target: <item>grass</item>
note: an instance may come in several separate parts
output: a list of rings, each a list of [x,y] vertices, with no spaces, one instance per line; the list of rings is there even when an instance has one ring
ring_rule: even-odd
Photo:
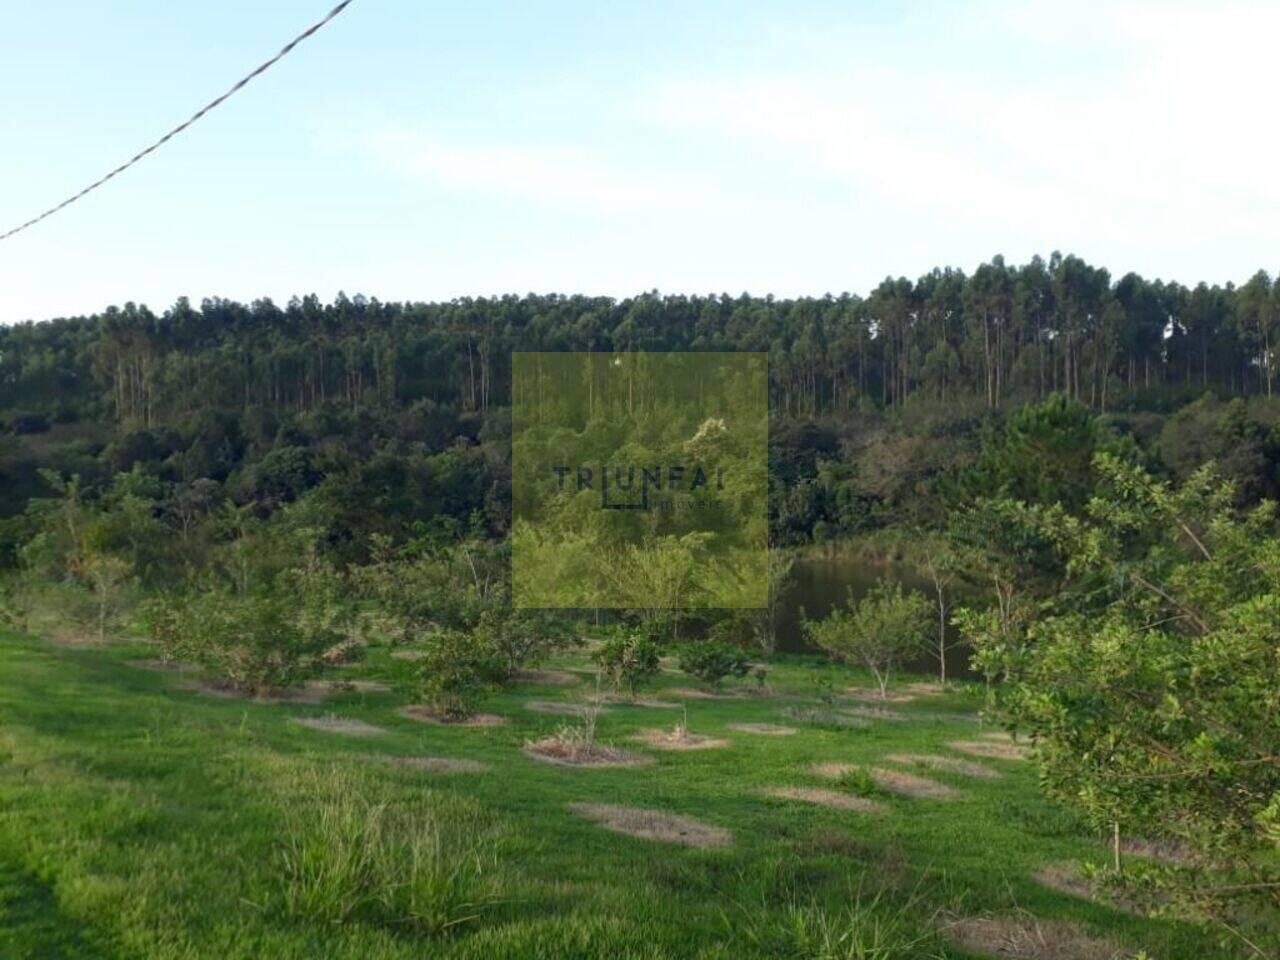
[[[1103,841],[1039,795],[1032,764],[987,759],[1006,776],[985,780],[936,769],[915,771],[964,791],[947,803],[878,792],[879,813],[860,813],[766,796],[769,786],[833,787],[808,771],[819,762],[883,767],[886,753],[954,754],[945,743],[979,737],[976,694],[962,690],[894,705],[908,720],[850,725],[788,721],[785,710],[838,715],[844,706],[813,699],[818,674],[836,691],[867,676],[804,659],[780,658],[769,676],[774,695],[687,702],[688,723],[701,734],[729,739],[727,749],[684,752],[652,751],[630,739],[644,729],[670,725],[672,712],[617,703],[597,719],[596,741],[653,756],[647,767],[582,769],[544,764],[523,755],[524,744],[554,734],[565,719],[524,709],[528,700],[572,700],[574,688],[526,682],[489,699],[483,709],[509,717],[506,727],[466,728],[423,725],[396,714],[407,700],[393,692],[340,691],[322,706],[208,698],[180,686],[180,678],[126,666],[150,652],[137,644],[98,649],[54,646],[27,636],[0,633],[0,958],[313,958],[391,960],[414,958],[775,958],[969,958],[939,935],[937,918],[1024,910],[1048,920],[1074,921],[1133,950],[1168,960],[1227,957],[1215,936],[1186,923],[1134,916],[1047,889],[1033,879],[1046,864],[1105,857]],[[732,832],[731,845],[706,849],[660,844],[607,830],[569,810],[571,804],[622,805],[671,812]],[[484,772],[436,772],[372,761],[381,755],[470,759],[487,765]],[[333,715],[385,728],[381,736],[355,737],[309,729],[290,720]],[[333,675],[395,683],[405,665],[374,649],[366,662]],[[786,737],[751,736],[729,728],[739,723],[790,723],[801,730]],[[690,684],[684,676],[665,674],[653,694]],[[572,670],[586,660],[566,658],[546,666]]]

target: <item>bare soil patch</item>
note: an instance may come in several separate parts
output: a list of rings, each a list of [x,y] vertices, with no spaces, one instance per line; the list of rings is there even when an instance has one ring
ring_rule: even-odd
[[[981,739],[997,742],[1010,743],[1015,742],[1013,737],[1007,732],[1002,730],[994,730],[981,733]]]
[[[1060,863],[1046,866],[1034,874],[1034,879],[1040,884],[1056,891],[1080,898],[1094,900],[1095,896],[1093,884],[1081,874],[1077,865],[1070,863]]]
[[[1122,854],[1157,860],[1171,865],[1186,866],[1193,864],[1196,858],[1190,849],[1180,842],[1172,839],[1148,839],[1137,838],[1121,841]]]
[[[51,646],[70,648],[100,648],[109,644],[99,640],[96,636],[67,628],[55,628],[50,632],[42,634],[43,641]]]
[[[920,754],[888,754],[883,758],[888,762],[912,766],[919,766],[971,777],[986,779],[998,779],[1004,776],[1001,772],[978,763],[940,755]]]
[[[397,711],[398,715],[419,722],[436,725],[456,727],[492,727],[503,726],[508,722],[506,718],[495,714],[477,713],[463,719],[452,719],[442,716],[432,707],[425,705],[408,705]]]
[[[327,695],[326,691],[313,688],[275,688],[255,694],[241,689],[226,682],[214,681],[200,683],[192,681],[181,684],[185,688],[212,697],[280,704],[291,703],[315,705],[325,702]]]
[[[524,704],[525,709],[535,712],[555,715],[580,717],[589,710],[594,710],[601,714],[611,712],[606,707],[555,701],[529,701]]]
[[[417,661],[425,658],[427,654],[423,651],[417,650],[395,650],[390,653],[390,658],[405,661]]]
[[[1030,753],[1030,749],[1024,745],[986,740],[978,741],[953,741],[946,744],[953,749],[975,756],[991,759],[1012,760],[1026,760]]]
[[[852,794],[827,789],[798,787],[772,787],[764,789],[765,794],[774,798],[804,802],[837,809],[869,813],[879,812],[884,809],[881,805],[870,799]]]
[[[915,700],[916,696],[912,693],[889,691],[882,697],[879,688],[871,688],[852,686],[843,690],[843,696],[860,701],[872,703],[903,703]]]
[[[558,737],[548,737],[526,745],[524,752],[533,759],[562,766],[586,768],[617,767],[633,767],[649,765],[653,762],[653,758],[602,744],[593,744],[589,747],[568,742]]]
[[[797,728],[783,725],[764,723],[739,723],[728,725],[729,729],[740,732],[764,736],[786,736],[793,735],[799,732]]]
[[[1058,863],[1046,866],[1033,876],[1036,882],[1048,888],[1067,895],[1095,902],[1129,913],[1140,915],[1142,912],[1136,904],[1130,900],[1112,895],[1107,889],[1099,887],[1082,874],[1079,865],[1072,863]]]
[[[573,813],[587,818],[608,830],[640,838],[701,848],[725,847],[732,845],[732,835],[728,830],[703,823],[691,818],[658,810],[606,804],[574,803],[569,808]]]
[[[903,685],[903,690],[907,693],[919,696],[932,696],[942,694],[946,692],[946,688],[941,684],[937,682],[914,682]]]
[[[594,695],[589,698],[593,703],[612,704],[623,706],[631,706],[660,709],[680,709],[682,704],[647,698],[632,698],[618,693],[604,693],[598,695]]]
[[[864,719],[900,722],[907,719],[906,715],[890,709],[875,707],[845,707],[844,713]]]
[[[689,699],[720,700],[741,699],[740,694],[716,693],[694,688],[672,688],[662,692],[669,695]]]
[[[867,728],[870,724],[866,719],[834,711],[803,707],[791,707],[783,710],[782,715],[795,721],[808,723],[820,727],[837,727],[853,729]]]
[[[525,670],[519,670],[512,674],[512,679],[517,682],[537,683],[546,685],[561,686],[572,686],[581,683],[581,678],[575,674],[566,671],[554,670],[529,669]]]
[[[1048,920],[1023,915],[1019,916],[972,918],[961,919],[944,926],[944,933],[951,942],[967,951],[1005,960],[1116,960],[1128,956],[1130,952],[1108,940],[1090,935],[1082,925],[1068,921]]]
[[[672,730],[651,729],[643,731],[633,736],[633,739],[656,749],[672,751],[692,751],[723,748],[731,745],[731,740],[696,734],[677,728]]]
[[[881,768],[872,768],[869,772],[871,777],[880,788],[889,792],[908,797],[941,800],[951,800],[963,795],[961,792],[945,784],[922,777],[898,771]]]
[[[379,693],[390,692],[390,687],[383,683],[374,681],[334,679],[313,681],[307,684],[308,688],[334,692],[346,692]]]
[[[812,765],[809,769],[809,774],[828,779],[838,779],[855,768],[854,764],[835,762],[827,762]]]
[[[177,661],[158,659],[135,659],[126,661],[127,666],[151,671],[165,673],[186,673],[200,671],[198,666]]]
[[[356,719],[332,716],[328,717],[313,717],[291,718],[291,722],[319,731],[361,737],[377,736],[387,733],[385,729]]]
[[[377,760],[398,768],[431,773],[478,773],[487,771],[490,767],[475,760],[451,758],[430,757],[378,756]]]

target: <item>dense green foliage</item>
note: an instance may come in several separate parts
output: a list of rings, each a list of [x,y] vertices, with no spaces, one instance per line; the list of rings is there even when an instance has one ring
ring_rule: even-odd
[[[594,659],[603,677],[616,689],[624,689],[632,696],[639,688],[652,682],[660,672],[661,648],[658,642],[646,632],[619,628],[611,631],[595,652]]]
[[[708,686],[717,687],[727,677],[744,678],[751,669],[750,657],[742,648],[720,641],[705,641],[684,645],[679,654],[679,668]]]
[[[1280,791],[1280,549],[1273,501],[1243,513],[1232,507],[1233,492],[1206,467],[1176,490],[1104,453],[1094,463],[1102,484],[1083,512],[1072,514],[1059,505],[1031,509],[1021,518],[1061,555],[1064,580],[1039,606],[1039,614],[1011,631],[996,610],[961,615],[987,671],[1006,678],[994,691],[1001,714],[1037,739],[1045,786],[1054,794],[1079,807],[1099,824],[1113,824],[1117,834],[1158,831],[1194,852],[1195,862],[1153,878],[1190,901],[1195,910],[1235,922],[1243,910],[1235,900],[1257,901],[1264,912],[1280,915],[1280,866],[1273,857]]]

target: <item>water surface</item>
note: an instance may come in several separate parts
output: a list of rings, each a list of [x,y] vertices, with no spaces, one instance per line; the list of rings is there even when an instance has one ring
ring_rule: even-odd
[[[812,652],[801,626],[802,613],[812,619],[822,618],[851,595],[856,600],[864,597],[880,578],[901,583],[904,588],[922,593],[932,604],[936,604],[936,594],[932,580],[922,572],[906,564],[877,562],[850,556],[813,556],[795,560],[790,586],[783,598],[780,619],[778,647],[780,652]],[[947,670],[949,677],[973,676],[968,666],[969,649],[961,644],[956,629],[949,624],[946,628],[948,641]],[[929,652],[907,665],[912,672],[937,673],[937,623],[935,618]],[[949,595],[948,602],[954,604],[955,598]]]

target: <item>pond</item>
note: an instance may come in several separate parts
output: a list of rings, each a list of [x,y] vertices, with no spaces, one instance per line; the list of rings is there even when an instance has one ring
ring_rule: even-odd
[[[802,630],[802,609],[805,616],[816,619],[827,615],[833,607],[844,603],[850,592],[855,600],[865,596],[880,577],[899,582],[904,588],[922,592],[934,605],[936,596],[933,584],[927,575],[905,564],[881,562],[844,555],[798,557],[793,567],[790,585],[782,600],[779,622],[778,648],[780,652],[813,652]],[[950,677],[974,677],[969,667],[969,649],[962,644],[955,628],[948,624],[946,628],[948,641],[947,672]],[[935,620],[930,651],[910,662],[907,667],[911,672],[938,673]],[[956,598],[948,596],[949,603],[954,603]]]

